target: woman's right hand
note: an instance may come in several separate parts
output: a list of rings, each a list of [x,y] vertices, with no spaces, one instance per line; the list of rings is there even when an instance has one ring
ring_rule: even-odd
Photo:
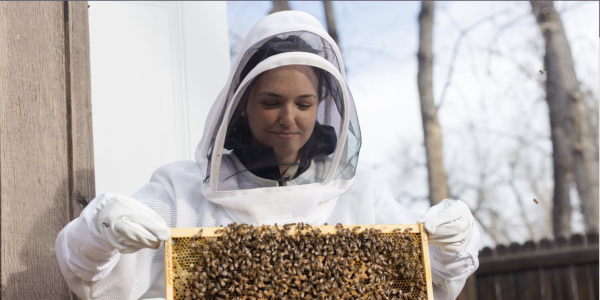
[[[119,194],[107,194],[95,208],[93,214],[92,219],[90,223],[92,231],[98,235],[110,245],[123,254],[135,252],[143,248],[151,248],[155,249],[160,246],[160,242],[168,239],[171,235],[171,231],[162,218],[155,212],[147,206],[136,200]]]

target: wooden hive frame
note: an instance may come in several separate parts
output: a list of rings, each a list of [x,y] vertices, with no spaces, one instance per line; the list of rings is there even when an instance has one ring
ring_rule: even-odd
[[[165,242],[164,246],[166,293],[166,300],[178,300],[184,297],[177,297],[176,285],[181,273],[188,269],[184,266],[192,260],[197,260],[199,257],[190,257],[184,254],[177,253],[175,245],[189,243],[194,236],[202,229],[202,238],[218,237],[222,234],[214,232],[224,227],[204,227],[200,228],[171,228],[172,235],[170,239]],[[403,231],[408,229],[421,251],[421,257],[416,258],[422,263],[425,274],[425,278],[427,293],[426,300],[434,300],[433,295],[431,273],[431,269],[428,248],[427,235],[423,224],[405,224],[401,225],[346,225],[342,227],[351,229],[360,226],[359,233],[368,228],[377,229],[381,230],[382,234],[391,234],[395,228]],[[335,234],[337,231],[336,226],[314,226],[311,228],[317,228],[321,230],[321,234]],[[288,234],[294,234],[298,231],[293,225]]]

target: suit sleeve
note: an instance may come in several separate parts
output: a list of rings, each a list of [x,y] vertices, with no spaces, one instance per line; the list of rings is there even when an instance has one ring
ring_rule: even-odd
[[[71,290],[82,299],[144,299],[149,294],[161,293],[157,289],[161,289],[164,296],[164,271],[162,259],[162,247],[157,250],[151,249],[143,249],[135,253],[127,254],[121,254],[105,242],[102,237],[93,232],[90,226],[94,208],[107,195],[100,195],[88,204],[79,217],[73,220],[58,234],[55,245],[56,256],[63,276]],[[153,176],[151,181],[131,197],[146,204],[160,215],[173,228],[173,209],[163,209],[173,207],[173,199],[169,183],[169,176],[159,169]]]

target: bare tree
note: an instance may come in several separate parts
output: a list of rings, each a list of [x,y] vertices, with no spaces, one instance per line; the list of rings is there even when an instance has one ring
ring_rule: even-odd
[[[323,2],[328,32],[338,46],[340,45],[336,27],[334,10],[333,5],[331,1],[321,1]]]
[[[432,81],[433,73],[433,62],[432,45],[434,10],[434,2],[430,1],[423,1],[419,18],[419,40],[418,63],[418,86],[420,98],[421,110],[424,133],[424,140],[426,155],[428,175],[429,194],[429,198],[431,205],[437,204],[449,196],[446,173],[444,167],[443,159],[441,130],[437,115],[437,109],[433,97],[433,85]]]
[[[271,11],[268,13],[271,14],[277,12],[288,10],[290,10],[290,7],[288,1],[272,1],[273,5],[273,7]]]
[[[569,189],[571,182],[569,173],[574,178],[581,204],[582,212],[587,231],[598,231],[598,162],[593,153],[594,149],[589,138],[588,117],[586,113],[586,105],[576,75],[569,43],[566,37],[560,16],[554,7],[552,1],[530,1],[533,12],[545,41],[544,67],[547,74],[546,87],[546,98],[550,111],[551,134],[553,146],[554,176],[555,183],[554,206],[553,216],[554,220],[554,236],[569,235],[570,217]]]

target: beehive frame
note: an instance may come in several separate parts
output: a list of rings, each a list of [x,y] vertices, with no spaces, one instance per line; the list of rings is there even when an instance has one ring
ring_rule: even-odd
[[[194,236],[202,229],[202,237],[219,237],[221,233],[214,233],[223,227],[204,227],[202,228],[171,228],[171,238],[165,242],[164,250],[165,264],[166,300],[176,300],[183,299],[182,295],[178,295],[177,291],[175,287],[179,278],[181,273],[185,271],[189,260],[197,259],[197,257],[190,257],[176,253],[174,245],[178,245],[189,243]],[[360,226],[359,232],[369,228],[381,230],[382,234],[391,233],[396,229],[404,230],[408,229],[421,250],[421,257],[417,258],[422,263],[425,274],[425,278],[428,300],[434,300],[433,295],[431,273],[431,268],[429,258],[427,236],[423,224],[404,224],[402,225],[347,225],[342,227],[351,229]],[[337,230],[335,226],[312,226],[321,230],[321,234],[335,234]],[[290,234],[295,234],[297,231],[295,227],[290,228]]]

